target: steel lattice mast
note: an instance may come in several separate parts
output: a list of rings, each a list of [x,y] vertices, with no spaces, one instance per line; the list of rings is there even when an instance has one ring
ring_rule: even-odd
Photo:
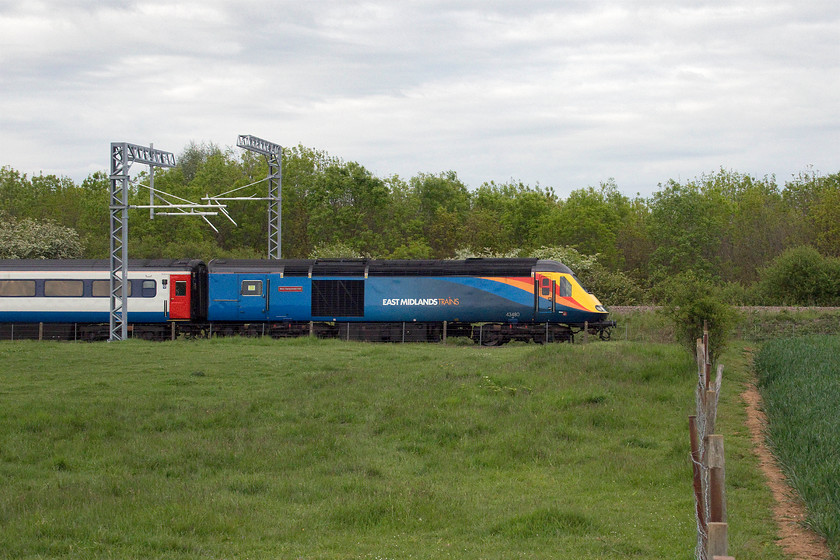
[[[267,160],[269,169],[267,178],[269,186],[268,203],[268,259],[281,259],[281,231],[282,209],[282,146],[250,135],[238,135],[237,146],[252,151],[263,154]]]
[[[172,153],[122,142],[111,144],[110,203],[109,201],[110,227],[109,259],[110,263],[110,330],[109,340],[121,340],[127,338],[127,282],[128,254],[128,220],[129,170],[132,162],[141,162],[151,167],[175,167],[175,157]]]

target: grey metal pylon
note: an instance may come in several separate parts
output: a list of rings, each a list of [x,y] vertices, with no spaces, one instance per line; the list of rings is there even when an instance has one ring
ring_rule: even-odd
[[[123,142],[111,143],[110,186],[109,211],[110,217],[110,240],[109,245],[110,279],[109,285],[110,291],[109,341],[127,339],[128,233],[128,219],[129,169],[133,161],[146,164],[150,167],[175,167],[175,157],[172,153]]]
[[[267,160],[269,168],[267,180],[269,184],[268,203],[268,259],[281,259],[281,247],[282,201],[282,146],[250,135],[238,135],[237,146],[252,151],[263,154]]]
[[[110,270],[110,320],[109,340],[121,340],[127,337],[127,324],[124,320],[125,314],[127,266],[128,173],[129,166],[127,143],[111,143],[110,200],[109,206],[110,222],[110,237],[109,248]]]

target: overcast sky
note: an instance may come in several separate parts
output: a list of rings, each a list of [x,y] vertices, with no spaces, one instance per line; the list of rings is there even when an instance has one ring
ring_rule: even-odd
[[[68,176],[79,181],[95,170],[108,170],[110,142],[127,141],[180,154],[190,141],[235,147],[237,134],[250,134],[286,146],[301,144],[362,165],[380,177],[452,170],[470,187],[513,180],[553,188],[561,195],[614,178],[623,194],[647,196],[669,179],[686,180],[722,167],[758,176],[775,174],[780,184],[809,167],[824,174],[840,172],[840,0],[750,0],[502,1],[498,0],[326,1],[206,0],[199,1],[0,0],[0,164],[30,175],[41,172]]]

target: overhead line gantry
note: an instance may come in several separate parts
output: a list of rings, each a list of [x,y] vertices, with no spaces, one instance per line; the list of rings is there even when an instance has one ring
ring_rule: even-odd
[[[264,199],[253,197],[204,197],[205,204],[197,204],[173,195],[167,195],[179,201],[175,204],[163,197],[154,187],[154,167],[172,168],[176,165],[174,154],[154,148],[151,144],[147,147],[125,142],[111,142],[110,189],[109,207],[110,225],[109,259],[110,263],[110,340],[121,340],[127,338],[128,232],[128,209],[150,209],[150,219],[154,219],[156,209],[167,210],[158,215],[201,216],[214,230],[218,231],[206,217],[221,212],[235,224],[222,202],[230,200],[268,200],[268,259],[281,259],[282,179],[282,146],[251,135],[239,135],[236,146],[265,155],[268,165],[268,197]],[[130,166],[135,162],[149,165],[150,197],[149,205],[129,205]]]
[[[110,231],[109,252],[110,278],[109,341],[127,339],[127,322],[128,250],[128,208],[148,208],[152,218],[154,209],[177,209],[176,215],[198,215],[203,217],[225,206],[217,203],[198,204],[182,200],[184,204],[156,204],[153,183],[153,168],[158,167],[170,168],[176,165],[174,154],[153,148],[124,142],[112,142],[110,153],[110,173],[109,214]],[[149,205],[129,206],[130,177],[129,173],[132,163],[141,163],[149,166],[151,183]]]

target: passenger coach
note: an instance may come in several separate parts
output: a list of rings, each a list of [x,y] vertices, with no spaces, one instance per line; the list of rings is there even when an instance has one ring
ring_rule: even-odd
[[[26,323],[79,324],[84,325],[80,338],[94,339],[107,338],[110,315],[110,263],[103,260],[0,260],[0,323]],[[165,331],[169,321],[205,320],[206,316],[206,265],[198,260],[131,260],[128,264],[128,298],[127,309],[134,337],[156,338]]]

